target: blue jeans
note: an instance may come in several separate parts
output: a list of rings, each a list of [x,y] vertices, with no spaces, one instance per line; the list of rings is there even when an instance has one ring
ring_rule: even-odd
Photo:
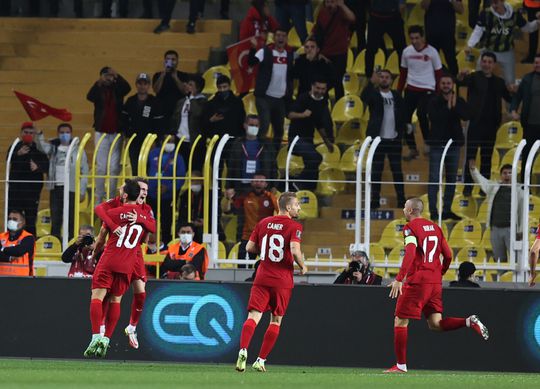
[[[446,183],[452,185],[445,185],[443,200],[443,213],[447,213],[451,211],[451,207],[455,192],[456,186],[455,187],[460,154],[460,146],[453,144],[449,149],[446,156],[444,165],[445,177]],[[429,182],[428,191],[429,209],[432,216],[438,215],[437,202],[439,175],[439,170],[444,146],[433,145],[435,146],[430,146],[429,163]]]
[[[308,35],[306,27],[306,8],[305,4],[297,3],[282,3],[278,5],[277,4],[275,10],[276,14],[276,18],[280,26],[289,32],[291,25],[290,20],[294,26],[299,37],[303,44]]]

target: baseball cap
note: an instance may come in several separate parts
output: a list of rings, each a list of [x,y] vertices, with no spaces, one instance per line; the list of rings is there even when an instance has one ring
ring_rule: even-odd
[[[143,81],[150,82],[150,76],[146,73],[141,73],[137,75],[136,82]]]
[[[25,122],[23,122],[21,126],[21,130],[23,130],[27,128],[34,128],[34,126],[33,122],[27,121]]]

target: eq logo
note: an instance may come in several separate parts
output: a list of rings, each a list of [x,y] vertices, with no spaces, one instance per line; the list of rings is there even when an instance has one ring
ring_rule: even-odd
[[[230,304],[223,298],[215,294],[209,294],[204,296],[188,295],[175,295],[166,297],[157,303],[152,314],[152,320],[154,329],[159,337],[164,341],[170,343],[188,345],[198,344],[208,346],[217,346],[221,343],[227,344],[231,342],[231,337],[230,333],[233,329],[235,323],[233,310]],[[207,305],[211,305],[219,307],[224,315],[224,319],[222,323],[215,317],[204,314],[203,320],[199,320],[199,315]],[[214,335],[207,335],[211,333]]]

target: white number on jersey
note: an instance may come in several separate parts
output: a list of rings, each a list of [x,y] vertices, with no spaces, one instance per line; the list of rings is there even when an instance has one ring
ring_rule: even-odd
[[[429,263],[433,262],[434,256],[435,253],[438,245],[438,237],[433,235],[434,236],[430,235],[431,236],[426,237],[423,242],[424,262],[426,262],[426,258]],[[428,242],[433,242],[433,248],[429,251],[429,255],[428,252]]]
[[[260,259],[265,261],[267,252],[268,250],[268,258],[273,262],[279,262],[283,259],[284,255],[284,246],[285,244],[283,236],[278,234],[274,234],[269,237],[265,235],[262,240],[261,245]]]
[[[116,246],[120,248],[123,245],[125,248],[132,249],[136,246],[143,231],[142,226],[135,224],[130,226],[126,226],[122,228],[122,233],[118,239]],[[136,234],[133,239],[131,239],[135,230]],[[127,236],[125,235],[127,230]]]

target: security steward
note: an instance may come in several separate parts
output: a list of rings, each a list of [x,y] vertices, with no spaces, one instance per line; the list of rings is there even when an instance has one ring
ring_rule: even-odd
[[[35,237],[24,229],[26,225],[26,220],[23,211],[13,210],[8,213],[7,231],[0,234],[0,276],[34,276],[33,265],[35,250]]]

